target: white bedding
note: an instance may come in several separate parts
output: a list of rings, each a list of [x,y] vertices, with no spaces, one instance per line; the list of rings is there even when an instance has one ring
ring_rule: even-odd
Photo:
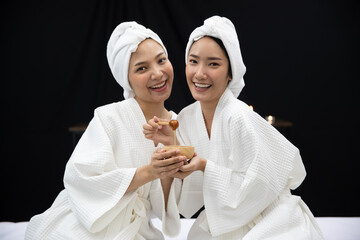
[[[326,240],[360,240],[360,217],[317,217],[316,219],[318,223],[324,234]],[[26,227],[28,222],[0,222],[0,240],[23,240]],[[185,240],[188,232],[191,226],[195,219],[181,219],[182,228],[181,233],[178,237],[174,238],[164,238],[171,240]],[[161,229],[161,223],[159,219],[152,219],[153,225],[160,229]]]

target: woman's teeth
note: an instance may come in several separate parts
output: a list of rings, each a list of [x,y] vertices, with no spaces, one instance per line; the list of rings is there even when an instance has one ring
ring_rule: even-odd
[[[201,88],[208,88],[212,85],[209,84],[206,84],[194,83],[196,87]]]
[[[158,84],[150,87],[150,88],[155,89],[162,88],[166,83],[166,81],[163,82]]]

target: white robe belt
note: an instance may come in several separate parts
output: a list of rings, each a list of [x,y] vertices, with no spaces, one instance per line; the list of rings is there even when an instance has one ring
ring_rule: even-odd
[[[150,204],[149,200],[146,199],[136,194],[136,197],[133,198],[129,204],[127,209],[128,213],[125,215],[128,216],[131,214],[131,217],[130,222],[128,226],[123,227],[123,230],[117,235],[115,239],[117,240],[128,239],[133,239],[139,231],[140,228],[144,220],[147,219],[147,215],[149,214]]]

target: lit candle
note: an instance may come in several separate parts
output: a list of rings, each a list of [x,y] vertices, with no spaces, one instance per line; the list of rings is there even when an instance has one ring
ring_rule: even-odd
[[[253,112],[254,110],[254,109],[252,105],[249,105],[250,108]]]
[[[273,124],[275,121],[275,117],[271,115],[267,116],[264,118],[271,124]]]

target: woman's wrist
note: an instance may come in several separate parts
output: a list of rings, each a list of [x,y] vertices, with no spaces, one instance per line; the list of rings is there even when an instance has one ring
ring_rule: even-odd
[[[165,178],[161,178],[160,180],[163,185],[171,185],[174,179],[173,177],[163,177]]]
[[[167,146],[174,145],[174,143],[172,139],[170,140],[169,140],[163,143],[164,146]]]
[[[126,189],[126,193],[131,191],[135,190],[140,187],[147,183],[152,181],[156,179],[156,177],[151,170],[151,167],[148,165],[144,165],[144,166],[137,168],[135,172],[134,176],[127,190]]]
[[[201,157],[200,166],[200,170],[204,172],[206,167],[207,161],[206,159],[202,158]]]
[[[139,174],[143,174],[145,179],[146,179],[147,182],[150,182],[156,180],[158,178],[152,169],[151,165],[146,165],[144,166],[143,166],[137,169],[141,170],[140,171]]]
[[[177,139],[176,138],[174,142],[174,135],[173,135],[167,139],[167,144],[170,145],[180,145]]]
[[[179,143],[177,139],[176,140],[175,144],[174,141],[173,134],[171,137],[167,137],[165,141],[164,142],[160,142],[165,146],[175,145],[179,145]]]

